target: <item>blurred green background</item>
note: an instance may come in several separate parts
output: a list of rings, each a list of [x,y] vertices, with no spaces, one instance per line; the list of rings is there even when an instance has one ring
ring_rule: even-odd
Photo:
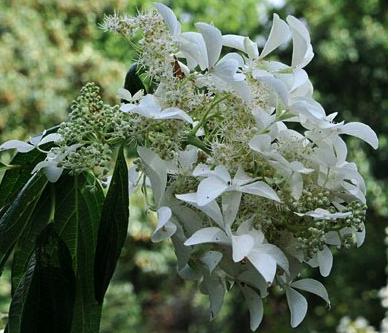
[[[384,305],[387,270],[386,241],[387,194],[386,190],[387,168],[387,61],[387,2],[383,0],[196,0],[177,0],[164,3],[172,7],[187,30],[197,21],[212,22],[224,32],[248,35],[262,45],[270,28],[272,13],[276,12],[283,17],[292,14],[305,19],[310,28],[315,57],[307,69],[316,90],[315,95],[328,112],[339,112],[342,118],[350,121],[358,120],[368,124],[379,134],[380,146],[378,152],[352,138],[350,142],[350,158],[356,161],[367,182],[368,192],[367,240],[362,248],[337,253],[331,276],[323,280],[315,271],[307,273],[325,283],[333,306],[329,311],[317,298],[309,298],[310,308],[306,319],[295,331],[289,327],[289,312],[283,296],[274,291],[267,301],[264,320],[259,331],[267,333],[304,332],[332,332],[345,333],[387,331],[381,326],[386,313]],[[121,85],[134,54],[127,42],[119,37],[102,31],[98,27],[105,13],[110,15],[115,11],[132,14],[141,9],[151,6],[152,1],[100,0],[1,0],[0,5],[0,141],[12,138],[26,139],[30,135],[65,119],[68,107],[84,83],[94,81],[101,84],[106,102],[119,103],[115,93]],[[131,221],[127,243],[105,301],[101,329],[102,333],[148,332],[195,333],[219,332],[224,333],[249,332],[249,318],[240,295],[234,291],[229,293],[222,311],[216,321],[208,322],[207,298],[199,293],[194,283],[186,283],[176,276],[174,251],[169,243],[152,244],[149,237],[154,226],[154,220],[141,209],[141,198],[136,195],[132,200]],[[6,316],[9,299],[8,270],[0,281],[0,313]],[[289,64],[290,48],[280,51],[280,58]]]

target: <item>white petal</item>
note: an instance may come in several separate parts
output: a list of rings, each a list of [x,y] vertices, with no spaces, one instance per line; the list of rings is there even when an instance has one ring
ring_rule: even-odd
[[[222,35],[219,29],[209,24],[200,22],[195,24],[196,28],[200,31],[205,41],[208,57],[209,68],[212,68],[216,63],[220,56],[222,48]]]
[[[146,173],[150,180],[155,200],[156,205],[159,206],[162,199],[164,195],[167,181],[167,173],[166,162],[161,159],[158,155],[151,150],[147,148],[143,147],[138,147],[137,150],[140,157],[144,165]]]
[[[236,218],[239,208],[241,200],[241,193],[239,192],[234,191],[230,192],[227,192],[223,194],[222,199],[222,210],[224,218],[224,224],[227,230],[230,230],[232,225],[234,222]]]
[[[271,145],[272,139],[270,135],[264,134],[260,135],[257,135],[252,138],[249,143],[249,146],[251,149],[260,153],[266,153],[270,152],[272,148]]]
[[[137,109],[138,105],[133,104],[129,103],[125,103],[127,104],[121,104],[120,110],[123,112],[127,113],[132,112]]]
[[[303,174],[308,174],[313,172],[315,170],[307,168],[300,162],[298,161],[292,161],[294,162],[290,162],[290,166],[293,171],[296,172]]]
[[[131,102],[130,101],[132,100],[132,96],[130,92],[131,91],[127,91],[129,90],[123,88],[119,88],[117,92],[117,96],[124,100]]]
[[[252,178],[247,175],[244,171],[241,166],[239,166],[233,180],[233,184],[236,185],[243,185],[252,181]]]
[[[221,79],[227,82],[236,81],[243,81],[245,78],[244,74],[238,73],[237,74],[239,67],[243,65],[243,60],[238,54],[234,53],[229,53],[220,60],[216,65],[212,73],[219,77]]]
[[[310,36],[308,31],[304,24],[301,21],[294,17],[289,15],[287,18],[287,21],[292,33],[293,44],[292,67],[296,67],[301,68],[305,67],[312,59],[314,55],[312,47],[310,40]]]
[[[133,165],[133,166],[129,168],[128,173],[129,191],[129,195],[134,192],[135,188],[136,188],[138,179],[139,177],[139,173],[137,170],[137,166]]]
[[[250,231],[254,230],[251,219],[245,221],[240,224],[237,230],[237,234],[243,234],[250,233]]]
[[[246,283],[247,284],[256,288],[260,291],[262,297],[266,297],[267,295],[267,290],[268,286],[266,282],[262,276],[260,275],[258,271],[254,269],[252,269],[241,272],[237,277],[238,280]]]
[[[220,252],[216,251],[207,251],[200,259],[200,261],[204,263],[207,266],[210,273],[214,270],[221,260],[223,256],[224,255]]]
[[[365,226],[363,223],[361,227],[362,231],[356,231],[356,237],[357,247],[361,247],[364,242],[366,234],[366,231]]]
[[[253,41],[248,37],[247,36],[244,40],[245,51],[249,57],[250,59],[254,59],[258,58],[259,54],[257,43],[256,43]]]
[[[234,81],[230,82],[230,85],[236,94],[246,103],[250,102],[252,99],[252,93],[250,88],[246,80],[237,80],[239,81]]]
[[[303,179],[300,173],[295,172],[291,175],[290,180],[291,192],[292,196],[295,200],[299,200],[302,194],[303,190]]]
[[[326,233],[325,238],[325,242],[329,245],[333,245],[339,247],[341,246],[341,239],[338,233],[339,232],[334,231],[330,231]]]
[[[224,46],[236,49],[241,51],[246,52],[246,50],[244,42],[246,37],[238,35],[228,34],[222,36],[222,42]]]
[[[200,163],[202,164],[198,164],[193,171],[193,176],[196,177],[207,177],[215,174],[214,173],[212,170],[211,171],[208,165],[204,164]]]
[[[28,141],[28,143],[33,144],[31,145],[37,146],[37,145],[42,139],[45,135],[46,134],[46,130],[43,131],[43,132],[30,138]]]
[[[156,115],[155,119],[175,119],[182,120],[191,124],[193,123],[193,121],[191,117],[184,111],[178,108],[174,107],[169,107],[171,108],[167,108],[162,111],[157,115]]]
[[[295,290],[293,288],[287,287],[286,290],[286,294],[289,310],[290,308],[291,316],[291,326],[294,328],[298,326],[303,320],[306,314],[308,306],[308,304],[305,298],[305,297]]]
[[[324,119],[326,115],[325,111],[321,105],[317,102],[309,98],[295,98],[290,106],[290,110],[295,113],[317,121]]]
[[[368,125],[358,122],[352,122],[342,126],[341,133],[357,137],[366,142],[370,145],[375,149],[379,148],[378,147],[378,139],[376,134]]]
[[[225,287],[221,280],[217,276],[214,275],[210,276],[204,276],[204,279],[200,287],[209,295],[210,305],[210,319],[215,318],[221,308],[223,304],[225,292]]]
[[[179,194],[175,195],[177,199],[181,200],[190,204],[201,210],[203,212],[219,225],[222,228],[224,228],[224,223],[223,216],[219,207],[215,200],[214,200],[207,204],[203,206],[199,206],[197,203],[197,193],[189,193],[187,194]]]
[[[256,182],[246,185],[239,187],[242,192],[256,195],[270,199],[279,202],[281,201],[276,193],[269,185],[262,181],[256,181]]]
[[[0,151],[8,150],[12,149],[16,149],[18,152],[22,153],[26,153],[34,149],[35,147],[32,145],[23,141],[17,140],[11,140],[7,141],[1,145],[0,146]]]
[[[276,93],[280,98],[284,105],[288,105],[288,99],[289,95],[287,86],[280,80],[272,76],[256,76],[257,80],[264,83]]]
[[[56,162],[49,162],[47,166],[43,168],[43,170],[49,182],[54,183],[58,181],[62,174],[64,168],[58,167]]]
[[[174,13],[170,8],[163,4],[159,3],[155,3],[154,5],[155,7],[163,18],[168,27],[171,34],[174,35],[178,35],[181,31],[181,26],[176,17]]]
[[[270,255],[276,262],[285,272],[289,272],[289,263],[287,258],[281,249],[276,246],[277,245],[269,244],[258,244],[257,242],[255,249],[255,250],[260,251],[263,253]]]
[[[193,166],[196,162],[198,158],[198,148],[194,146],[190,145],[188,145],[184,151],[179,152],[178,160],[180,165],[180,168],[185,170],[188,171],[192,170]]]
[[[158,100],[154,95],[148,94],[142,98],[142,99],[139,105],[142,109],[146,110],[147,115],[148,114],[157,112],[161,110],[161,107]]]
[[[241,287],[242,292],[245,298],[246,304],[249,310],[250,314],[250,327],[252,331],[254,331],[258,328],[262,321],[263,317],[263,305],[262,301],[261,296],[257,293],[251,288],[246,286],[242,286],[244,287]]]
[[[208,66],[208,54],[207,49],[204,38],[200,33],[196,32],[185,32],[180,35],[180,49],[184,55],[188,58],[192,58],[194,62],[200,66],[201,70],[205,70]],[[188,63],[188,65],[191,70],[193,66]]]
[[[231,177],[228,171],[225,166],[220,165],[216,167],[213,172],[213,175],[217,177],[228,185],[229,182],[231,182]]]
[[[159,242],[169,238],[176,232],[177,228],[177,227],[174,223],[170,221],[172,214],[171,209],[168,207],[162,207],[157,210],[158,219],[158,223],[156,228],[151,237],[152,242]]]
[[[273,14],[273,24],[269,36],[261,53],[261,58],[263,58],[269,54],[281,45],[285,43],[290,39],[291,35],[290,30],[288,26],[277,14]]]
[[[234,236],[233,234],[232,239],[232,252],[233,260],[234,262],[238,262],[244,259],[250,252],[254,245],[254,240],[252,239],[254,238],[249,235],[244,235]]]
[[[55,143],[63,141],[63,136],[57,133],[52,133],[47,135],[38,143],[38,146],[40,146],[50,142],[55,142]]]
[[[219,178],[211,176],[201,181],[198,187],[197,192],[197,203],[199,206],[203,206],[209,203],[218,197],[227,190],[228,186],[226,182],[223,181]]]
[[[321,252],[320,250],[317,254],[317,258],[319,265],[320,274],[324,277],[327,277],[330,273],[333,263],[333,256],[330,250],[326,245]]]
[[[201,244],[206,243],[210,243],[229,244],[230,242],[229,238],[227,236],[220,228],[214,227],[207,227],[209,228],[204,228],[197,231],[189,238],[188,238],[184,244],[187,246]]]
[[[317,295],[323,299],[323,301],[324,299],[329,306],[330,302],[327,291],[323,284],[318,281],[313,279],[307,278],[308,279],[304,279],[296,281],[291,284],[291,288],[292,287],[306,291]]]
[[[276,272],[277,266],[276,262],[271,256],[260,251],[252,250],[247,256],[247,257],[257,270],[264,278],[266,282],[271,283],[274,279]]]
[[[334,143],[334,147],[336,155],[337,160],[337,164],[339,165],[345,162],[346,162],[347,154],[347,148],[346,144],[343,140],[343,139],[338,136],[335,140]]]

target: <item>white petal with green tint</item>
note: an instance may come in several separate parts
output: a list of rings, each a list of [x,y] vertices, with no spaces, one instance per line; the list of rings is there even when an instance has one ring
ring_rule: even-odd
[[[297,68],[302,68],[306,66],[312,59],[314,55],[312,47],[310,40],[310,36],[308,31],[304,24],[300,20],[290,15],[287,17],[287,21],[292,34],[293,44],[292,67]]]
[[[292,283],[291,282],[291,287],[306,291],[314,294],[322,298],[329,306],[330,302],[327,291],[323,284],[316,280],[307,278],[309,279],[304,279],[298,280]]]
[[[238,262],[244,259],[250,252],[254,246],[254,240],[252,236],[244,234],[246,235],[241,235],[237,236],[233,235],[232,238],[232,254],[233,260],[234,262]]]
[[[174,13],[170,8],[163,4],[159,3],[155,3],[154,5],[155,7],[163,18],[169,29],[171,34],[174,35],[178,35],[181,31],[181,25],[178,21]]]
[[[263,311],[264,313],[262,300],[260,295],[251,288],[249,287],[245,286],[241,288],[241,289],[245,299],[245,301],[250,313],[250,327],[252,331],[254,331],[258,328],[262,321],[263,317]]]
[[[252,250],[248,255],[247,257],[251,263],[264,278],[266,282],[271,283],[274,279],[276,272],[277,265],[275,260],[270,255],[266,254],[261,251]]]
[[[210,177],[201,181],[198,186],[197,193],[197,203],[200,207],[206,205],[215,199],[219,196],[226,191],[229,186],[228,184],[219,178],[215,177]]]
[[[195,24],[196,28],[199,30],[203,37],[206,45],[208,58],[208,64],[209,64],[208,68],[212,68],[216,63],[219,59],[222,48],[222,35],[219,29],[209,24],[204,23],[200,22]]]
[[[220,228],[214,227],[207,227],[209,228],[204,228],[197,231],[189,238],[185,241],[184,245],[188,246],[206,243],[211,243],[230,244],[231,242],[230,240],[224,232]]]
[[[221,252],[215,251],[207,251],[199,260],[207,266],[210,273],[215,269],[223,257],[223,255]]]
[[[151,150],[147,148],[143,147],[138,147],[137,151],[145,167],[147,176],[149,177],[151,184],[156,204],[159,206],[162,199],[164,195],[167,181],[167,173],[166,162],[161,159],[158,155]]]
[[[246,185],[240,187],[240,190],[245,193],[252,194],[267,198],[275,201],[280,202],[280,200],[277,194],[269,185],[262,181],[256,181],[256,182]]]
[[[8,141],[7,141],[1,145],[0,146],[0,151],[15,149],[19,152],[22,153],[26,153],[34,149],[35,148],[34,145],[32,145],[23,141],[17,140],[10,140]]]
[[[269,54],[281,45],[285,43],[290,39],[291,35],[289,27],[277,14],[273,14],[273,22],[271,30],[267,40],[263,49],[261,53],[260,57],[263,58]]]
[[[305,298],[305,297],[295,290],[293,288],[287,287],[286,290],[286,294],[289,310],[290,308],[291,316],[291,326],[294,328],[298,326],[303,320],[305,317],[308,308],[308,304]]]
[[[176,231],[177,227],[174,223],[170,221],[172,214],[171,209],[168,207],[162,207],[158,209],[157,213],[158,219],[158,223],[156,228],[151,237],[152,242],[159,242],[166,239],[170,238]]]
[[[341,131],[342,134],[346,134],[349,135],[354,136],[364,141],[370,145],[375,149],[379,148],[378,147],[378,139],[376,134],[368,125],[358,122],[352,122],[342,126]]]
[[[323,277],[327,277],[330,273],[333,263],[333,256],[330,249],[326,246],[325,246],[321,252],[320,250],[317,254],[317,259],[319,264],[319,268],[320,272]]]

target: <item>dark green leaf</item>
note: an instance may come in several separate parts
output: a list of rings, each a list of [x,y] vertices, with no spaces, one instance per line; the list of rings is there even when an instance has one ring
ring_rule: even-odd
[[[55,186],[52,184],[46,187],[37,203],[37,204],[30,218],[30,222],[27,225],[16,244],[14,251],[12,262],[11,281],[12,279],[12,294],[14,292],[27,268],[28,263],[34,250],[37,238],[45,227],[50,221],[52,210],[52,199],[51,190]]]
[[[32,333],[69,333],[71,329],[75,296],[75,278],[72,268],[72,262],[70,254],[65,244],[57,234],[54,229],[53,224],[49,224],[41,234],[38,239],[37,246],[29,262],[27,271],[17,288],[13,297],[10,309],[8,327],[8,333],[21,333],[25,332]]]
[[[140,90],[146,91],[145,87],[138,74],[137,73],[137,65],[133,64],[130,68],[126,75],[124,84],[124,88],[126,89],[133,95],[139,91]],[[121,100],[121,102],[125,102],[127,101]]]
[[[100,219],[100,215],[104,198],[102,190],[97,182],[94,187],[93,179],[89,178],[84,175],[74,177],[63,176],[56,185],[56,189],[55,193],[56,201],[55,214],[54,218],[56,229],[70,250],[73,264],[73,268],[76,273],[76,296],[74,314],[72,329],[72,333],[97,333],[99,330],[101,307],[95,299],[94,288],[94,261],[97,233]]]
[[[113,274],[124,243],[127,235],[129,215],[128,171],[122,148],[118,152],[116,164],[109,188],[104,203],[98,236],[95,261],[95,295],[98,302],[102,303],[106,291]]]
[[[46,177],[43,174],[39,173],[31,177],[18,194],[15,199],[5,212],[0,219],[0,272],[4,264],[13,247],[28,224],[30,220],[30,217],[42,192],[46,185],[47,181]]]
[[[31,172],[37,163],[41,161],[45,158],[45,155],[39,151],[35,149],[27,153],[17,153],[10,164],[17,167],[7,170],[4,175],[0,184],[0,208],[12,202],[15,198],[20,189],[21,189],[31,177]]]

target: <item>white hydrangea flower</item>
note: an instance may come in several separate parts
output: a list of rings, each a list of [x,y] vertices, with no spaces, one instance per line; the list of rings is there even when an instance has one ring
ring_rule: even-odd
[[[296,279],[303,266],[318,268],[323,278],[330,274],[333,263],[332,249],[362,245],[365,237],[365,182],[355,163],[347,160],[348,149],[343,137],[347,135],[361,139],[376,149],[379,144],[376,134],[369,126],[358,122],[336,121],[337,113],[329,113],[314,99],[312,82],[304,69],[314,56],[308,29],[303,21],[291,16],[284,19],[275,14],[269,35],[262,50],[249,37],[230,34],[223,35],[218,28],[208,23],[200,22],[195,25],[196,31],[182,31],[182,26],[170,8],[158,3],[153,11],[142,13],[133,18],[116,15],[105,19],[105,28],[128,35],[140,30],[145,36],[139,42],[137,65],[153,82],[145,96],[142,90],[132,95],[127,89],[119,89],[118,96],[126,101],[119,109],[126,113],[139,115],[128,117],[122,113],[113,126],[116,140],[107,139],[104,144],[109,146],[120,137],[124,144],[136,145],[138,157],[129,171],[129,194],[140,187],[154,196],[145,195],[146,207],[157,214],[157,225],[150,239],[155,242],[171,239],[178,261],[178,274],[184,278],[198,281],[201,291],[210,297],[210,318],[215,318],[221,308],[228,286],[238,285],[249,310],[251,330],[256,330],[263,318],[263,298],[269,297],[268,288],[272,285],[281,287],[285,292],[291,315],[291,327],[298,327],[307,312],[308,304],[301,291],[317,294],[329,304],[327,292],[320,282],[310,279]],[[89,143],[90,137],[81,142],[49,151],[45,160],[37,164],[33,171],[43,170],[50,181],[57,181],[63,171],[62,161],[68,154]],[[37,149],[49,142],[60,143],[62,138],[55,134],[33,138],[28,142],[12,140],[1,145],[0,151],[14,149],[22,153]],[[291,61],[288,65],[268,57],[290,40],[293,46]]]

